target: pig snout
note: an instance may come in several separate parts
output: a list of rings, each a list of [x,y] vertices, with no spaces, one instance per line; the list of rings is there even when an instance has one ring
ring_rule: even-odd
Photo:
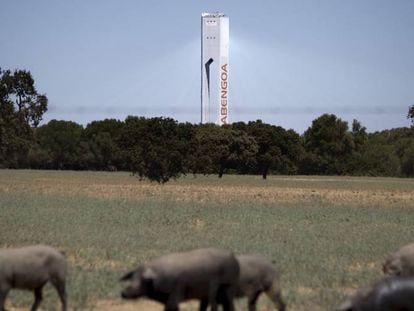
[[[121,293],[121,297],[124,299],[135,299],[139,297],[140,296],[138,290],[135,289],[131,287],[126,287]]]

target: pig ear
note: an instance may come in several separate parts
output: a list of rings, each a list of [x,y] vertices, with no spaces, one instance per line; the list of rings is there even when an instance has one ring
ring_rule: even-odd
[[[145,280],[149,280],[147,281],[154,280],[156,277],[156,273],[152,270],[154,269],[148,268],[143,272],[142,277]]]
[[[134,271],[130,271],[132,272],[129,272],[120,278],[120,281],[124,281],[129,280],[131,279],[134,273]]]

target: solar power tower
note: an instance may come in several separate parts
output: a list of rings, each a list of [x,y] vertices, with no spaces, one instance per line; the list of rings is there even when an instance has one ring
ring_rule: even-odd
[[[210,113],[211,93],[218,95],[218,108],[217,123],[220,125],[227,124],[229,115],[229,103],[228,99],[229,89],[229,85],[228,81],[229,75],[229,68],[228,64],[229,58],[229,19],[224,13],[202,13],[201,22],[201,101],[201,123],[206,123],[210,122]],[[212,75],[218,77],[218,83],[212,83],[211,79]],[[219,88],[211,92],[213,85]]]

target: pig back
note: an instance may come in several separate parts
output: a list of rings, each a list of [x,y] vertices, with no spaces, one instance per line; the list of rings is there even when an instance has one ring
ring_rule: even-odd
[[[236,284],[239,274],[239,265],[234,255],[229,251],[212,248],[198,249],[186,252],[170,254],[159,258],[146,266],[153,270],[156,276],[154,285],[160,290],[164,292],[170,292],[178,288],[184,292],[186,298],[202,298],[206,296],[211,285],[222,286],[232,286]]]
[[[52,277],[64,280],[66,269],[66,262],[62,254],[53,248],[48,246],[40,245],[35,245],[12,249],[5,249],[0,251],[0,262],[4,269],[6,269],[8,277],[11,281],[12,287],[26,289],[34,289],[47,282]]]

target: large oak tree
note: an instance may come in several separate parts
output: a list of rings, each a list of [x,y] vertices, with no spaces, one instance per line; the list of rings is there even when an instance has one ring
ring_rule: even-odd
[[[34,80],[30,72],[25,70],[17,70],[13,71],[0,69],[0,167],[5,167],[16,168],[23,165],[26,161],[28,152],[32,141],[32,128],[37,126],[42,119],[43,114],[47,111],[47,107],[48,101],[46,95],[37,93]]]

